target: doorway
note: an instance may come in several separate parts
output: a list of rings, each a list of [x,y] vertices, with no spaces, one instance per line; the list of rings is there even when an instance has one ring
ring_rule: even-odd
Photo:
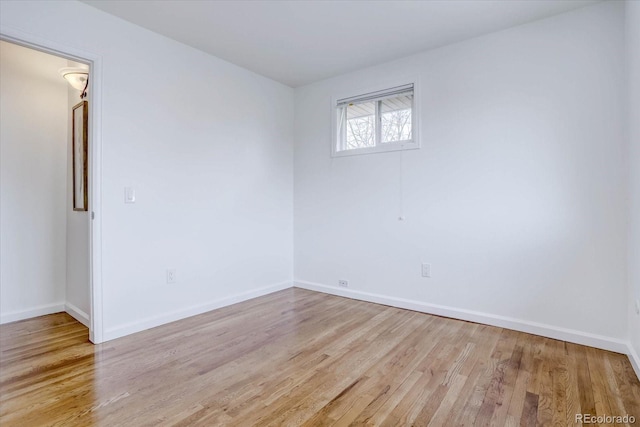
[[[98,344],[102,339],[101,292],[96,292],[96,274],[101,264],[94,261],[100,254],[100,234],[95,220],[100,195],[92,190],[99,187],[99,141],[96,116],[99,111],[94,90],[99,89],[94,69],[100,58],[81,55],[71,49],[7,34],[4,27],[0,36],[2,55],[2,178],[0,182],[2,186],[2,231],[0,291],[2,295],[1,323],[57,312],[65,311],[89,328],[90,341]],[[86,209],[75,209],[74,194],[73,111],[83,103],[79,91],[67,83],[58,70],[69,67],[86,69],[89,76],[87,103],[86,168],[88,172],[85,189],[87,196]]]

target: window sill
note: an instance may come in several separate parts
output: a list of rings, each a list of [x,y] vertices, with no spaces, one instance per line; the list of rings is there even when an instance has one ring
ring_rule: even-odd
[[[406,142],[404,143],[388,143],[383,145],[372,147],[353,149],[349,150],[335,151],[332,153],[332,157],[341,157],[359,155],[371,154],[398,151],[419,149],[421,145],[416,142]]]

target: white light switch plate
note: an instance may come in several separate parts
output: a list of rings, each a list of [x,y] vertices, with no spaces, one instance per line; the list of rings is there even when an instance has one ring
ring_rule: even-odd
[[[135,203],[136,199],[135,189],[132,187],[125,187],[125,192],[124,190],[125,198],[125,203]]]

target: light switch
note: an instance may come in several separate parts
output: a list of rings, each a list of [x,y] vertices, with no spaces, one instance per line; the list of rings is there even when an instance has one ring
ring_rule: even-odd
[[[136,199],[135,193],[135,189],[132,187],[125,187],[125,203],[135,203]]]

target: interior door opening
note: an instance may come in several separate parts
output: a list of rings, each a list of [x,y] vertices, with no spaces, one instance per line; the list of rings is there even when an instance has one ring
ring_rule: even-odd
[[[99,176],[91,167],[96,161],[95,156],[92,107],[94,102],[93,61],[51,46],[41,46],[7,35],[3,27],[0,43],[2,84],[1,133],[0,223],[2,235],[0,241],[0,296],[0,322],[5,323],[57,312],[65,311],[89,328],[91,342],[101,342],[101,319],[96,318],[96,299],[93,258],[95,237],[93,221],[96,199],[93,189]]]

